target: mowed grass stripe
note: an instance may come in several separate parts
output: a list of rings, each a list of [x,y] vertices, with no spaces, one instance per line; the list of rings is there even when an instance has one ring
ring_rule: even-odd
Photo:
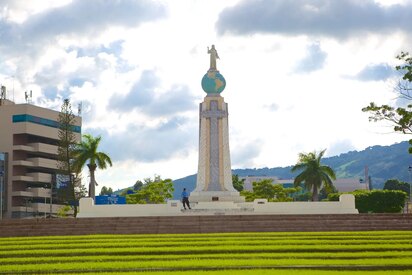
[[[26,250],[4,251],[0,251],[0,257],[16,257],[39,256],[59,256],[82,255],[111,255],[115,254],[122,255],[132,255],[167,254],[174,253],[178,254],[207,253],[238,253],[275,252],[329,252],[340,251],[344,252],[359,251],[386,251],[390,250],[399,251],[412,251],[412,244],[395,244],[397,245],[387,244],[341,245],[340,244],[328,245],[269,245],[263,244],[251,246],[244,246],[240,245],[208,246],[200,246],[158,247],[123,247],[119,248],[115,247],[103,248],[96,247],[76,249],[60,249],[38,250]]]
[[[0,258],[0,265],[28,264],[45,263],[52,263],[85,262],[126,261],[153,261],[172,260],[207,259],[262,259],[348,259],[374,259],[378,260],[382,258],[388,259],[393,258],[407,258],[412,259],[412,251],[387,251],[383,252],[355,252],[311,253],[261,253],[247,254],[243,253],[217,254],[200,254],[178,255],[171,254],[169,255],[105,255],[60,257],[35,257],[13,258]]]
[[[135,239],[152,241],[154,240],[159,241],[163,239],[167,241],[174,240],[210,240],[211,238],[216,239],[235,239],[240,238],[245,239],[249,238],[252,239],[259,238],[263,239],[268,238],[279,238],[302,239],[312,239],[316,238],[323,239],[330,238],[334,239],[355,238],[355,239],[362,238],[376,239],[379,238],[408,238],[412,237],[412,231],[358,231],[352,231],[348,232],[263,232],[227,233],[190,234],[156,234],[158,235],[148,234],[112,235],[111,234],[95,235],[65,236],[19,237],[12,237],[0,238],[0,244],[4,244],[8,242],[14,243],[27,241],[32,242],[36,241],[40,242],[61,240],[59,241],[71,241],[82,240],[85,242],[92,242],[96,240],[104,241],[105,240],[120,240]]]
[[[187,236],[180,234],[168,234],[157,238],[155,234],[145,235],[136,234],[122,235],[89,235],[71,236],[70,240],[61,236],[54,236],[46,237],[42,236],[24,237],[6,237],[0,238],[0,243],[22,242],[30,242],[65,241],[69,241],[80,240],[86,242],[92,242],[98,240],[111,240],[116,239],[120,241],[126,241],[131,239],[148,240],[146,241],[161,240],[165,241],[176,240],[188,240],[209,241],[211,236],[214,239],[223,239],[227,240],[236,239],[240,237],[243,239],[253,239],[257,238],[262,239],[282,239],[286,238],[291,239],[333,239],[331,240],[348,239],[352,238],[355,239],[402,239],[412,237],[412,232],[406,231],[387,231],[391,234],[385,232],[374,235],[365,235],[360,232],[355,231],[350,234],[344,234],[347,232],[339,232],[337,235],[336,232],[320,232],[324,235],[314,234],[310,233],[320,233],[318,232],[307,232],[303,235],[293,235],[281,233],[277,234],[264,232],[251,233],[238,233],[239,235],[224,235],[227,233],[208,233],[207,236],[195,234],[187,234]]]
[[[126,248],[130,247],[161,248],[194,246],[201,247],[216,247],[224,245],[238,246],[260,246],[281,245],[286,244],[290,246],[334,245],[361,246],[365,245],[382,244],[412,245],[412,239],[392,240],[364,240],[360,239],[340,240],[321,240],[317,239],[313,240],[292,240],[290,241],[286,239],[278,240],[247,240],[238,239],[234,240],[211,240],[208,242],[188,242],[184,241],[164,242],[161,241],[143,242],[136,240],[129,240],[129,242],[112,242],[74,243],[65,243],[29,244],[25,245],[17,244],[0,245],[0,252],[7,252],[11,250],[17,251],[20,250],[49,250],[72,249],[112,248],[118,248],[122,247]]]
[[[88,244],[110,242],[115,242],[120,245],[123,244],[134,243],[149,244],[153,243],[172,244],[180,243],[184,240],[182,238],[158,239],[153,238],[149,239],[136,237],[132,238],[122,238],[118,237],[97,239],[46,239],[20,240],[11,240],[3,241],[0,237],[0,250],[5,250],[4,247],[11,246],[26,246],[47,245],[66,244]],[[351,242],[361,241],[382,242],[393,242],[412,241],[412,234],[410,235],[378,236],[375,238],[372,236],[346,236],[341,238],[339,237],[326,237],[316,236],[315,240],[313,236],[301,237],[250,237],[240,238],[244,242],[253,242],[257,241],[266,242],[268,241],[273,242],[315,242],[313,241],[326,242],[342,241]],[[220,241],[231,242],[239,240],[239,237],[235,238],[234,237],[228,238],[220,237],[211,239],[209,238],[190,238],[184,239],[185,243],[207,243]]]
[[[280,237],[276,235],[264,233],[254,233],[253,237],[245,235],[241,233],[236,236],[227,236],[219,234],[210,234],[198,236],[194,236],[190,234],[184,239],[184,243],[202,243],[209,244],[225,242],[226,243],[234,243],[238,242],[247,243],[262,242],[260,241],[271,242],[306,243],[313,243],[317,242],[328,243],[338,241],[342,243],[361,242],[403,242],[410,242],[412,239],[412,232],[407,232],[410,234],[405,234],[405,232],[395,232],[391,234],[380,235],[376,234],[371,234],[367,235],[359,234],[329,237],[331,236],[319,236],[318,234],[306,233],[306,236],[290,237]],[[72,236],[63,238],[47,237],[33,237],[28,239],[27,237],[7,238],[0,238],[0,250],[5,247],[14,246],[18,247],[20,245],[26,247],[38,245],[51,246],[70,244],[74,246],[85,244],[89,245],[95,243],[101,245],[101,244],[111,246],[115,243],[118,247],[122,244],[128,245],[137,243],[142,245],[146,244],[151,245],[155,244],[162,245],[173,245],[182,243],[182,235],[167,235],[169,239],[165,239],[162,234],[156,239],[152,234],[150,239],[145,236],[135,235],[99,235],[97,236],[91,236],[87,239],[84,239],[84,236]]]
[[[132,241],[147,242],[151,242],[155,241],[164,243],[169,242],[180,242],[184,240],[187,242],[210,242],[212,238],[203,236],[191,236],[189,233],[187,237],[183,237],[179,235],[173,235],[166,238],[162,237],[158,238],[152,236],[148,237],[137,235],[117,235],[113,236],[111,235],[107,236],[103,235],[94,236],[91,238],[85,238],[82,236],[72,236],[69,240],[68,238],[44,237],[30,237],[0,238],[0,245],[13,245],[18,244],[22,245],[35,244],[55,244],[57,240],[60,243],[79,243],[77,242],[87,243],[111,241],[115,241],[119,243],[126,243]],[[313,240],[314,238],[318,240],[331,240],[329,241],[341,240],[407,240],[412,238],[412,233],[408,234],[400,234],[397,232],[393,232],[393,234],[377,235],[358,235],[358,234],[339,236],[320,236],[316,235],[300,236],[280,236],[276,235],[272,236],[264,233],[266,235],[259,236],[260,233],[254,233],[254,236],[213,236],[212,240],[220,240],[231,241],[236,240],[240,237],[243,241],[254,240],[304,240]]]
[[[341,267],[360,266],[373,268],[380,267],[382,268],[396,266],[401,266],[406,269],[412,269],[412,263],[410,259],[397,259],[381,259],[377,261],[374,259],[352,259],[348,260],[334,259],[299,259],[298,263],[295,259],[236,259],[238,260],[226,259],[213,260],[207,259],[198,259],[194,262],[193,259],[176,261],[177,260],[154,261],[143,261],[139,262],[135,261],[119,261],[89,262],[85,263],[79,262],[43,264],[9,265],[2,265],[0,273],[5,273],[27,271],[35,273],[41,271],[45,271],[52,272],[77,270],[84,271],[88,270],[91,271],[95,270],[106,271],[121,269],[135,269],[166,268],[178,270],[182,268],[203,269],[212,267],[216,268],[249,267],[255,267],[264,266],[268,267],[285,266],[302,266],[306,267],[315,266],[326,266]]]
[[[207,274],[208,275],[265,275],[279,274],[284,275],[351,275],[388,275],[388,270],[382,271],[355,270],[347,271],[337,270],[339,271],[331,270],[322,270],[316,269],[312,270],[304,269],[295,269],[291,268],[285,269],[276,268],[266,269],[262,267],[261,268],[249,269],[236,269],[214,270],[196,270],[196,274],[203,275]],[[140,272],[137,274],[165,275],[170,275],[170,271],[153,271],[149,272]],[[120,273],[116,271],[117,272],[105,272],[93,273],[86,273],[90,275],[96,274],[101,275],[117,275]],[[187,271],[174,271],[173,274],[176,275],[185,275],[194,274]],[[395,270],[397,275],[410,275],[410,271]],[[136,271],[130,272],[121,272],[122,275],[136,274]],[[65,275],[76,275],[79,273],[65,273]]]
[[[138,239],[130,239],[126,241],[122,241],[117,239],[113,239],[102,242],[98,240],[84,243],[80,240],[76,240],[76,242],[63,240],[44,243],[25,243],[27,244],[15,243],[1,244],[0,250],[9,250],[10,247],[17,248],[22,247],[26,249],[32,248],[60,247],[58,246],[71,248],[84,247],[82,246],[92,247],[93,245],[101,247],[122,247],[122,246],[126,247],[138,245],[143,247],[146,246],[150,247],[173,246],[178,246],[183,244],[210,245],[231,244],[255,245],[257,243],[272,244],[270,243],[279,244],[286,243],[296,245],[308,245],[321,243],[324,244],[332,244],[336,243],[343,244],[353,244],[394,243],[403,243],[405,244],[412,243],[412,240],[408,237],[400,239],[390,239],[378,240],[358,238],[345,239],[327,240],[320,239],[316,237],[315,239],[293,240],[295,239],[290,240],[286,238],[280,239],[267,239],[269,238],[262,239],[258,237],[251,239],[235,238],[237,239],[217,239],[213,237],[206,241],[204,240],[199,241],[195,239],[182,241],[172,239],[167,241],[154,239],[149,241],[146,240],[142,241]]]

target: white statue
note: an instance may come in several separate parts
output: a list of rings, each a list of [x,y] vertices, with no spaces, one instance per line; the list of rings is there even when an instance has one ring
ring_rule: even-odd
[[[211,49],[207,48],[208,50],[208,54],[210,54],[210,70],[217,70],[216,63],[216,59],[220,59],[214,45],[213,46],[212,44]]]

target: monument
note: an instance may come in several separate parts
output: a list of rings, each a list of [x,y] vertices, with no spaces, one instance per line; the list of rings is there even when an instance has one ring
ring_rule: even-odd
[[[217,69],[217,60],[219,57],[214,45],[209,49],[208,47],[208,54],[210,54],[210,67],[206,74],[203,76],[201,84],[203,89],[207,94],[202,103],[200,103],[199,110],[199,157],[196,187],[190,194],[190,202],[210,202],[214,201],[237,202],[244,202],[245,200],[233,186],[232,179],[229,144],[228,117],[228,104],[224,102],[224,98],[220,94],[225,88],[226,82],[223,76]]]
[[[229,144],[228,113],[228,105],[220,95],[226,85],[226,81],[217,69],[216,62],[219,56],[213,45],[208,51],[210,55],[210,67],[202,80],[202,88],[207,94],[199,108],[199,158],[196,188],[191,193],[189,199],[193,210],[187,211],[182,211],[182,203],[177,200],[170,200],[165,204],[135,204],[113,205],[95,205],[93,198],[81,198],[80,203],[80,211],[77,217],[129,217],[145,216],[216,215],[251,215],[274,214],[354,214],[359,212],[355,207],[355,197],[350,194],[344,194],[340,196],[339,201],[317,202],[271,202],[266,199],[256,199],[252,202],[245,202],[245,200],[233,186],[231,168]]]

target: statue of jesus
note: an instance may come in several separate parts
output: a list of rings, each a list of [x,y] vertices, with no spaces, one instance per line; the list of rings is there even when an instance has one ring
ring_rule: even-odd
[[[216,63],[216,59],[220,59],[214,45],[213,46],[212,44],[211,49],[207,48],[208,50],[208,54],[210,54],[210,70],[217,70]]]

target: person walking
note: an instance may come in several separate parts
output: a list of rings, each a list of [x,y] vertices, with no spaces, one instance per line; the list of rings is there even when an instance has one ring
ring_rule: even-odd
[[[189,201],[189,196],[186,190],[186,188],[184,188],[182,194],[181,194],[183,206],[186,211],[186,204],[188,208],[191,209]]]

